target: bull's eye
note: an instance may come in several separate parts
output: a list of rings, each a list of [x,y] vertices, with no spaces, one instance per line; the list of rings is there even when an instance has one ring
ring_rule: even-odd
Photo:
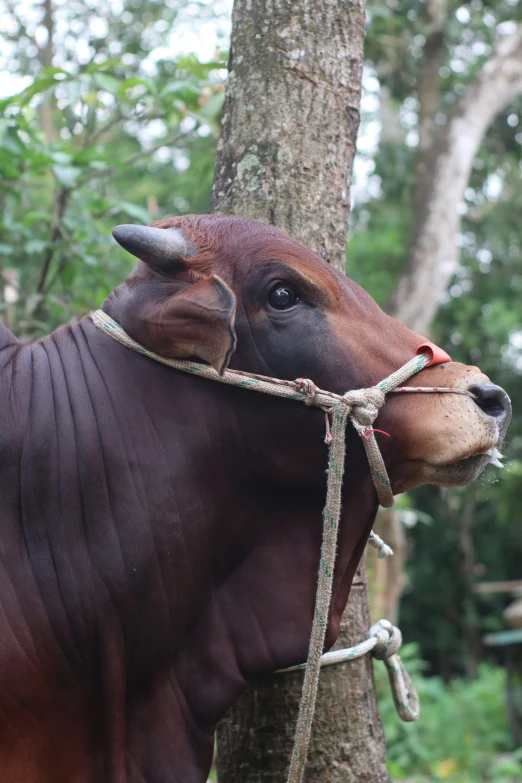
[[[291,288],[287,286],[278,285],[272,289],[268,296],[268,302],[271,307],[277,310],[286,310],[292,308],[298,301],[297,293]]]

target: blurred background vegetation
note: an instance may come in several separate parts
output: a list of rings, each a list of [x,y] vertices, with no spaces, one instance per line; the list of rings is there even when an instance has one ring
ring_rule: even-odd
[[[87,314],[129,273],[133,262],[110,238],[111,227],[122,222],[147,222],[165,215],[207,211],[225,86],[231,0],[67,0],[0,0],[0,309],[3,318],[21,340],[34,341],[60,324]],[[462,221],[457,239],[461,254],[455,276],[441,300],[431,336],[457,360],[478,365],[510,393],[515,414],[505,449],[506,466],[502,473],[491,466],[477,485],[457,491],[424,487],[401,499],[399,516],[405,544],[405,569],[401,572],[399,620],[405,639],[416,643],[405,650],[422,698],[423,718],[415,725],[398,724],[387,690],[379,679],[391,777],[415,782],[522,781],[522,754],[507,718],[504,654],[483,645],[483,634],[506,628],[502,613],[512,597],[505,593],[479,594],[474,587],[481,581],[522,580],[522,300],[521,215],[522,101],[519,97],[492,121],[479,147],[459,211]],[[347,271],[384,306],[400,275],[411,244],[415,215],[420,73],[430,32],[422,4],[414,0],[370,0],[359,148],[354,177],[351,235],[347,251]],[[521,13],[518,0],[473,0],[447,3],[436,74],[439,105],[434,122],[443,128],[458,96],[463,94],[490,53],[496,36],[511,32]]]

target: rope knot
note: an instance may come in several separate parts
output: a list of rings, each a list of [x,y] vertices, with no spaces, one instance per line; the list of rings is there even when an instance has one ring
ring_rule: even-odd
[[[385,660],[398,652],[402,644],[402,636],[400,630],[394,626],[387,620],[379,620],[375,625],[370,628],[369,636],[377,638],[377,643],[373,651],[373,656],[380,660]]]
[[[384,405],[385,399],[385,395],[383,391],[377,387],[372,387],[365,389],[361,389],[349,391],[344,394],[342,398],[344,404],[349,407],[349,414],[354,424],[363,428],[371,426],[377,417],[380,408]]]
[[[295,382],[296,386],[296,390],[304,395],[304,401],[307,406],[314,405],[316,401],[316,397],[318,389],[311,379],[304,378],[298,378]]]

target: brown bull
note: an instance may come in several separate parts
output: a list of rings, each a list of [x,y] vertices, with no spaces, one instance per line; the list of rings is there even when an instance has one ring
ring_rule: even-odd
[[[0,557],[0,781],[15,783],[204,783],[210,766],[215,723],[251,678],[305,660],[312,620],[326,479],[323,413],[299,404],[216,384],[169,369],[112,341],[86,318],[30,346],[23,346],[3,327],[0,336],[1,449],[2,487]],[[322,388],[337,392],[373,385],[409,360],[423,339],[384,314],[364,291],[277,229],[237,218],[196,216],[163,220],[156,229],[121,227],[114,233],[119,242],[142,261],[102,306],[135,339],[162,355],[202,359],[221,371],[225,366],[287,379],[307,376]],[[395,493],[426,482],[447,486],[471,482],[491,459],[487,452],[501,444],[510,416],[509,398],[475,368],[449,362],[420,372],[415,384],[473,389],[476,399],[458,395],[398,395],[385,403],[376,425],[392,435],[381,444]],[[350,428],[347,439],[347,472],[328,643],[334,642],[353,576],[376,513],[376,497],[360,441]]]

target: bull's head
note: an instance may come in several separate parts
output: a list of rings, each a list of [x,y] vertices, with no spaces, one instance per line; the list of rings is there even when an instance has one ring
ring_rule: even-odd
[[[119,378],[130,380],[146,408],[161,450],[146,449],[146,473],[157,473],[153,513],[148,523],[155,534],[155,551],[166,551],[175,568],[164,568],[154,559],[142,564],[141,584],[148,584],[158,567],[167,604],[162,624],[155,616],[135,618],[148,642],[142,670],[157,672],[149,685],[151,722],[161,726],[170,694],[191,736],[182,753],[213,753],[209,729],[251,677],[305,660],[313,613],[326,479],[323,413],[316,409],[179,374],[135,354],[128,357],[114,344],[121,362]],[[118,242],[141,261],[126,282],[111,295],[103,307],[136,340],[163,356],[203,360],[222,372],[226,366],[285,379],[310,378],[321,388],[339,393],[373,385],[409,361],[425,340],[382,312],[368,294],[313,253],[277,229],[249,220],[219,216],[188,216],[163,220],[152,227],[120,226],[113,232]],[[473,391],[475,396],[444,394],[395,395],[388,399],[375,425],[391,434],[380,443],[395,493],[426,482],[444,486],[465,484],[478,476],[502,442],[511,415],[508,395],[474,367],[448,362],[424,370],[415,377],[415,385],[454,387]],[[360,440],[349,426],[342,515],[328,641],[334,642],[353,577],[378,505]],[[197,775],[183,769],[179,781],[206,780],[199,761]],[[128,388],[122,383],[115,393],[125,397]]]
[[[154,227],[120,226],[113,233],[119,243],[143,261],[131,278],[133,285],[141,280],[148,285],[135,288],[133,317],[122,317],[131,334],[159,353],[171,357],[193,357],[209,362],[221,373],[226,366],[283,378],[309,377],[322,388],[341,393],[349,389],[369,386],[384,378],[411,358],[424,339],[385,314],[365,291],[307,249],[278,230],[252,221],[219,216],[191,216],[161,220]],[[393,437],[381,444],[395,493],[426,483],[448,486],[467,484],[476,478],[500,447],[510,418],[509,396],[475,367],[446,362],[418,373],[414,385],[454,387],[473,391],[475,397],[447,395],[417,395],[389,399],[377,423]]]

